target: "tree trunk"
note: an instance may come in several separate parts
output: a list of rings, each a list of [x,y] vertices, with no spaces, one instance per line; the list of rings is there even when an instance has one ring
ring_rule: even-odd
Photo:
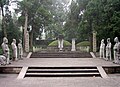
[[[91,32],[89,36],[90,46],[90,50],[92,53],[93,49],[93,36]]]
[[[2,28],[3,36],[6,37],[7,37],[7,32],[5,26],[5,22],[4,15],[3,11],[4,13],[3,8],[1,5],[2,15]]]
[[[32,52],[33,44],[33,31],[34,33],[33,29],[34,30],[33,28],[30,34],[30,48]]]
[[[93,30],[92,27],[93,29],[92,22],[92,18],[89,22],[90,28],[89,26],[90,30],[89,36],[90,46],[90,50],[92,53],[93,49],[93,32],[92,34]]]

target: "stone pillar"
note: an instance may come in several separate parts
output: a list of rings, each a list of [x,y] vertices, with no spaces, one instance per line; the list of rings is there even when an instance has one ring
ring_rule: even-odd
[[[60,34],[58,37],[58,45],[59,51],[63,51],[63,46],[64,40],[63,39],[63,35]]]
[[[26,34],[25,45],[25,52],[29,52],[29,32],[27,30]]]
[[[97,49],[95,48],[97,47],[96,44],[96,34],[97,34],[94,30],[93,35],[93,52],[96,52]]]
[[[62,51],[63,49],[63,39],[58,39],[58,45],[59,51]]]
[[[45,29],[43,29],[43,32],[41,34],[41,40],[45,40],[46,38]]]
[[[75,44],[75,38],[73,38],[72,41],[72,47],[71,51],[76,51]]]

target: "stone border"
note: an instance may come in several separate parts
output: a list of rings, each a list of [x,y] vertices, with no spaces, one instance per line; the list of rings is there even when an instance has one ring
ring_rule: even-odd
[[[97,58],[93,52],[90,52],[90,53],[93,58]]]
[[[102,78],[108,78],[108,76],[106,72],[105,71],[102,66],[97,66],[97,68]]]
[[[17,78],[18,79],[23,79],[24,78],[26,73],[28,69],[28,67],[23,67],[20,72]]]
[[[26,58],[30,58],[30,57],[32,54],[32,52],[29,52]]]

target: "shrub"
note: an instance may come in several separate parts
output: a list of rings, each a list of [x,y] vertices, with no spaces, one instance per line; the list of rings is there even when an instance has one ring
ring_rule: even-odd
[[[52,42],[47,46],[58,46],[58,40]],[[64,44],[63,42],[64,46],[71,46],[71,43],[65,40],[64,39]]]
[[[85,41],[78,43],[77,46],[90,46],[90,42],[88,41]]]

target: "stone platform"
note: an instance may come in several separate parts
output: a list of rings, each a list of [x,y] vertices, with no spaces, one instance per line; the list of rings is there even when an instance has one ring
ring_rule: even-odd
[[[77,51],[73,52],[69,51],[68,52],[62,51],[60,52],[33,52],[31,56],[31,58],[92,58],[91,54],[88,52],[81,52]]]
[[[119,74],[115,76],[109,75],[105,78],[95,77],[41,77],[35,78],[27,77],[29,78],[18,79],[18,75],[20,74],[0,74],[0,87],[120,87],[120,76]],[[113,62],[102,60],[104,59],[94,58],[32,58],[26,57],[28,58],[24,58],[24,60],[20,60],[16,62],[14,62],[10,65],[5,67],[84,67],[89,66],[102,67],[107,67],[112,66],[112,67],[116,66],[120,66],[116,64],[111,63]],[[98,69],[100,70],[100,73],[102,73],[102,70]]]

